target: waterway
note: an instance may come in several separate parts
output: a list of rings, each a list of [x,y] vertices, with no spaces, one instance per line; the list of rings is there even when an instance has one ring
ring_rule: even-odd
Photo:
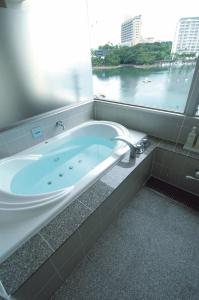
[[[185,107],[192,79],[194,71],[194,65],[184,65],[182,66],[173,66],[162,68],[139,69],[131,67],[125,67],[114,69],[93,69],[93,83],[94,95],[104,99],[136,105],[178,112],[183,112]]]

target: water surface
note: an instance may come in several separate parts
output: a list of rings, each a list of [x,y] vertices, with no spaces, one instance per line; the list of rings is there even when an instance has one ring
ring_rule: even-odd
[[[194,66],[184,66],[179,67],[173,66],[164,68],[138,69],[130,67],[127,67],[115,69],[103,69],[93,70],[93,80],[94,94],[97,95],[103,94],[107,97],[104,99],[110,100],[143,106],[178,112],[183,112],[185,107],[194,70]]]
[[[69,138],[64,145],[58,145],[56,150],[62,150],[47,153],[41,158],[36,161],[33,161],[28,164],[17,173],[13,179],[11,185],[11,191],[16,194],[23,195],[31,195],[47,193],[75,185],[80,179],[86,175],[93,169],[112,154],[113,149],[117,142],[95,136],[90,136],[88,137]]]

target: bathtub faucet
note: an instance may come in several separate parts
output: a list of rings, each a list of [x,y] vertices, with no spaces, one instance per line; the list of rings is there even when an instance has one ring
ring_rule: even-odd
[[[65,128],[63,121],[57,121],[56,123],[56,127],[62,127],[63,131]]]
[[[129,146],[130,150],[130,156],[133,158],[135,158],[136,154],[136,145],[134,145],[128,137],[122,136],[115,136],[117,137],[113,137],[112,140],[117,141],[121,141],[125,143]]]

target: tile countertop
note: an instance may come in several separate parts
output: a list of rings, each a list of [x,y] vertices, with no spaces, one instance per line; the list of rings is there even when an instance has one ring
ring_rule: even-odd
[[[190,157],[194,159],[199,159],[199,153],[197,153],[183,149],[183,145],[174,143],[173,142],[169,142],[164,140],[159,140],[159,143],[156,138],[155,141],[156,140],[157,140],[157,144],[158,148],[166,150],[176,152],[174,153],[182,154],[182,155]],[[154,139],[153,137],[152,139],[153,141]]]
[[[143,160],[151,154],[156,147],[162,148],[171,151],[187,155],[192,157],[192,153],[182,150],[182,146],[177,146],[173,143],[166,142],[155,138],[149,137],[150,145],[143,154],[137,155],[136,160],[132,160],[124,159],[110,169],[95,183],[82,194],[78,197],[67,207],[48,224],[44,227],[34,236],[27,242],[18,249],[7,259],[0,265],[0,280],[8,294],[12,294],[38,269],[79,227],[93,212],[124,180]],[[194,158],[199,158],[199,155],[193,154]],[[131,134],[135,132],[130,130]]]

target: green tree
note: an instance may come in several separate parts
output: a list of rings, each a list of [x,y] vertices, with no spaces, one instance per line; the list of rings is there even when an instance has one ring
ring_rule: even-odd
[[[95,50],[91,50],[92,57],[92,61],[93,65],[105,65],[112,66],[110,65],[129,64],[141,65],[146,64],[153,64],[159,61],[163,61],[169,59],[170,57],[172,42],[156,42],[152,43],[138,44],[131,47],[108,44],[102,45],[104,46],[99,46],[98,50],[101,49],[105,49],[106,53],[105,58],[100,57],[95,55]]]

